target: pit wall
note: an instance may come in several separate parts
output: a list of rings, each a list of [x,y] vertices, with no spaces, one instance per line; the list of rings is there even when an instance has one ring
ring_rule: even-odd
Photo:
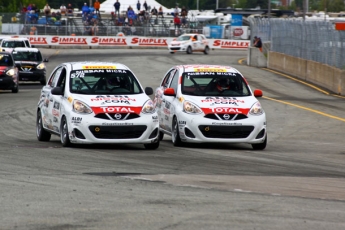
[[[309,82],[319,86],[339,95],[345,95],[345,70],[340,69],[324,64],[317,62],[294,57],[281,53],[269,51],[268,54],[267,64],[267,68],[291,75],[307,82]]]

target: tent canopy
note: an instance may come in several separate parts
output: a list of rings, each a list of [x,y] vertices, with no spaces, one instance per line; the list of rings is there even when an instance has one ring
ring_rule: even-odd
[[[106,1],[100,4],[100,12],[103,13],[110,13],[115,11],[114,4],[117,1],[115,0],[106,0]],[[137,12],[137,6],[138,0],[119,0],[120,4],[120,12],[123,12],[128,10],[126,9],[130,6],[132,7],[135,12]],[[158,10],[161,5],[163,8],[163,13],[172,12],[174,11],[165,7],[159,3],[154,0],[146,0],[148,7],[152,9],[153,9],[154,6]],[[145,0],[139,0],[139,1],[141,4],[141,10],[145,9],[144,8],[143,5],[145,1]]]

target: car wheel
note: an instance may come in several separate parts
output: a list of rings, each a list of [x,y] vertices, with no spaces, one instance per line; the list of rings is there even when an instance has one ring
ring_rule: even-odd
[[[18,84],[13,88],[12,89],[12,93],[18,93],[19,92],[19,88]]]
[[[256,144],[252,144],[252,148],[255,150],[264,150],[266,148],[267,144],[267,134],[266,137],[263,143]]]
[[[61,120],[60,131],[60,138],[62,146],[65,147],[71,146],[70,139],[69,140],[68,126],[65,115],[64,118],[63,116]]]
[[[205,55],[209,54],[209,48],[210,47],[206,46],[204,52],[204,54],[207,54]]]
[[[176,52],[171,51],[170,54],[174,54]]]
[[[51,136],[51,134],[45,130],[44,131],[42,120],[41,110],[37,111],[36,127],[36,131],[37,139],[40,141],[44,141],[46,142],[50,140]]]
[[[192,54],[193,51],[192,50],[191,46],[188,46],[187,51],[186,50],[187,54]]]
[[[182,146],[182,142],[180,138],[179,131],[178,122],[176,117],[174,117],[172,125],[172,141],[174,146]]]
[[[157,142],[148,144],[144,144],[145,149],[150,150],[154,150],[158,148],[160,143],[159,139]]]
[[[164,134],[163,132],[159,132],[159,139],[160,141],[163,140]]]

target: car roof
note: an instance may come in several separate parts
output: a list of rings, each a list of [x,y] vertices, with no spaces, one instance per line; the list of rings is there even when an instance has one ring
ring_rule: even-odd
[[[230,66],[220,65],[215,65],[197,64],[192,64],[188,65],[185,65],[177,66],[183,68],[183,71],[186,72],[227,72],[238,73],[240,72],[236,69]]]
[[[28,40],[28,38],[10,38],[6,37],[8,38],[4,38],[2,39],[7,41],[8,40],[12,40],[16,41],[17,40],[21,41],[24,40]]]
[[[130,70],[126,65],[116,62],[109,62],[91,61],[86,61],[82,62],[68,62],[63,64],[68,65],[70,65],[73,70],[80,69],[108,69],[106,68],[113,69],[121,69]]]
[[[40,52],[39,49],[35,48],[31,48],[21,47],[16,47],[12,50],[14,51],[29,52]]]

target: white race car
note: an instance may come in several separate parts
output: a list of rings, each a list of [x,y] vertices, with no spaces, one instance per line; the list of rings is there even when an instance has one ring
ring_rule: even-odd
[[[202,34],[183,34],[176,39],[170,42],[168,46],[169,51],[173,54],[176,52],[186,52],[187,54],[191,54],[194,52],[202,52],[205,54],[209,54],[210,49],[209,46],[209,42],[206,37]]]
[[[97,62],[74,62],[70,63],[63,63],[56,67],[50,76],[46,85],[42,88],[37,110],[36,134],[39,141],[49,141],[52,134],[59,135],[63,146],[69,146],[74,143],[79,144],[90,144],[99,143],[106,144],[131,143],[144,144],[146,149],[157,149],[159,146],[159,126],[157,113],[153,102],[148,95],[153,95],[153,89],[147,86],[144,90],[131,70],[126,66],[119,63]]]
[[[160,140],[166,134],[172,136],[172,141],[175,146],[181,146],[184,142],[205,143],[209,142],[222,143],[246,143],[251,144],[253,149],[258,150],[266,149],[267,141],[266,115],[260,103],[255,97],[262,97],[262,91],[257,89],[253,92],[245,79],[239,71],[229,66],[205,65],[182,65],[172,67],[165,75],[160,85],[156,90],[155,95],[155,103],[158,113],[160,129]]]

